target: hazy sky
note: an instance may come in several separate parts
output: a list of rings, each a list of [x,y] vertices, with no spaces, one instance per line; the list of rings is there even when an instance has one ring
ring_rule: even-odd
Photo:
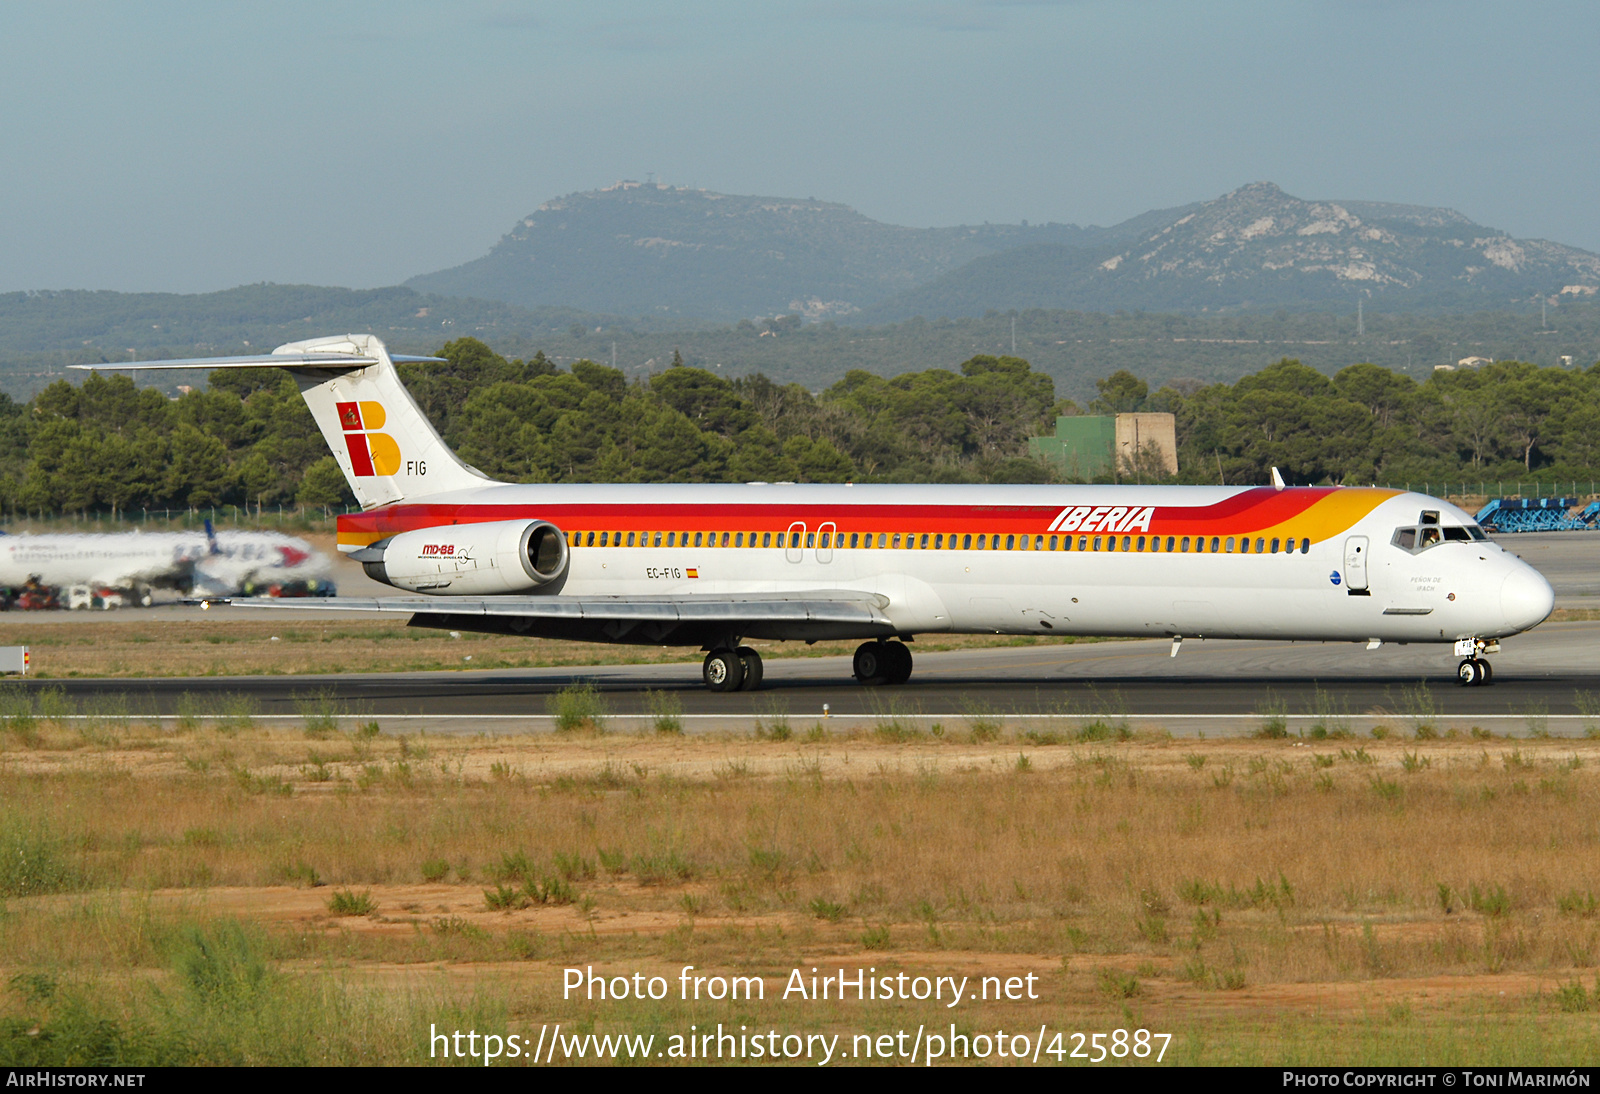
[[[476,257],[545,199],[631,177],[724,191],[838,200],[880,220],[919,227],[1022,220],[1109,224],[1146,210],[1209,198],[1252,180],[1272,180],[1299,197],[1383,200],[1453,207],[1483,224],[1600,251],[1600,83],[1592,73],[1600,10],[1594,3],[1081,0],[808,0],[544,3],[519,0],[424,2],[125,3],[11,0],[0,6],[0,291],[38,288],[203,291],[257,281],[379,286]]]

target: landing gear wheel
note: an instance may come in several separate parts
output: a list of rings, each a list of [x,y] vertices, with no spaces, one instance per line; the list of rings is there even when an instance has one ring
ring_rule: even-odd
[[[1481,674],[1480,685],[1485,686],[1492,684],[1492,680],[1493,674],[1491,662],[1486,659],[1478,659]]]
[[[901,642],[891,642],[883,644],[888,662],[887,683],[897,685],[906,683],[913,671],[913,657],[908,647]]]
[[[735,651],[743,667],[743,678],[739,690],[754,691],[760,689],[763,678],[763,664],[759,653],[750,647],[742,646]]]
[[[873,641],[864,643],[855,651],[853,662],[853,672],[856,679],[863,685],[872,686],[884,683],[888,680],[890,662],[886,644]]]
[[[1458,678],[1462,686],[1476,686],[1484,681],[1487,675],[1484,671],[1484,663],[1474,658],[1469,658],[1461,661],[1458,667]]]
[[[737,691],[743,682],[745,673],[743,662],[737,653],[724,649],[710,651],[703,663],[703,678],[708,688],[714,691]]]

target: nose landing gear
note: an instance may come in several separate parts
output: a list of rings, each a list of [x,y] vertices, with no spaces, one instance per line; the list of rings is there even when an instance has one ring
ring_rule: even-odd
[[[1480,655],[1499,651],[1499,642],[1492,639],[1467,638],[1457,640],[1455,644],[1455,654],[1464,658],[1458,666],[1458,680],[1462,686],[1478,686],[1487,685],[1492,682],[1492,669],[1489,661]]]

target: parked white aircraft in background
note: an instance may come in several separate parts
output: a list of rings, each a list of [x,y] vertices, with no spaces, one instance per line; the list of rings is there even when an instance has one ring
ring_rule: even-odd
[[[44,607],[54,601],[61,607],[113,606],[121,601],[149,606],[157,589],[171,589],[199,599],[223,599],[244,591],[322,582],[329,571],[329,559],[302,539],[269,532],[229,531],[214,533],[208,521],[204,532],[84,534],[0,534],[0,588],[11,589],[17,606]]]
[[[930,632],[1171,637],[1175,655],[1183,637],[1438,643],[1454,647],[1462,684],[1487,684],[1497,639],[1536,626],[1553,610],[1553,591],[1542,575],[1486,538],[1471,516],[1436,497],[1385,489],[1096,485],[1033,486],[727,485],[516,485],[491,481],[451,453],[405,390],[393,365],[395,357],[371,334],[285,344],[267,356],[74,367],[105,370],[282,367],[291,372],[364,511],[339,518],[339,545],[374,578],[418,596],[330,599],[306,606],[411,613],[412,625],[598,641],[701,646],[704,678],[715,691],[755,687],[762,661],[743,639],[864,639],[853,665],[862,684],[901,683],[911,675],[912,656],[903,639]]]

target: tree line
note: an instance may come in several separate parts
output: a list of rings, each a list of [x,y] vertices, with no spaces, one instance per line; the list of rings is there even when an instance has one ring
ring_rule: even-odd
[[[541,354],[510,360],[474,338],[445,344],[443,365],[401,365],[402,378],[427,416],[464,459],[492,477],[519,482],[1031,482],[1064,481],[1065,472],[1029,456],[1026,438],[1050,432],[1057,414],[1171,411],[1177,418],[1180,482],[1264,482],[1275,465],[1297,483],[1436,482],[1448,479],[1575,480],[1600,478],[1600,367],[1573,369],[1509,362],[1429,376],[1424,382],[1373,364],[1352,365],[1330,377],[1288,358],[1233,384],[1175,380],[1155,390],[1125,369],[1103,378],[1086,407],[1057,397],[1052,380],[1019,357],[976,354],[958,367],[884,377],[856,369],[820,393],[755,374],[734,379],[680,364],[631,382],[622,371],[585,359],[560,369]],[[207,385],[173,398],[121,376],[93,374],[80,387],[58,380],[25,404],[0,395],[0,505],[9,511],[98,512],[239,505],[339,506],[353,500],[290,375],[279,370],[218,370]],[[1116,474],[1154,479],[1148,468],[1120,468]]]

